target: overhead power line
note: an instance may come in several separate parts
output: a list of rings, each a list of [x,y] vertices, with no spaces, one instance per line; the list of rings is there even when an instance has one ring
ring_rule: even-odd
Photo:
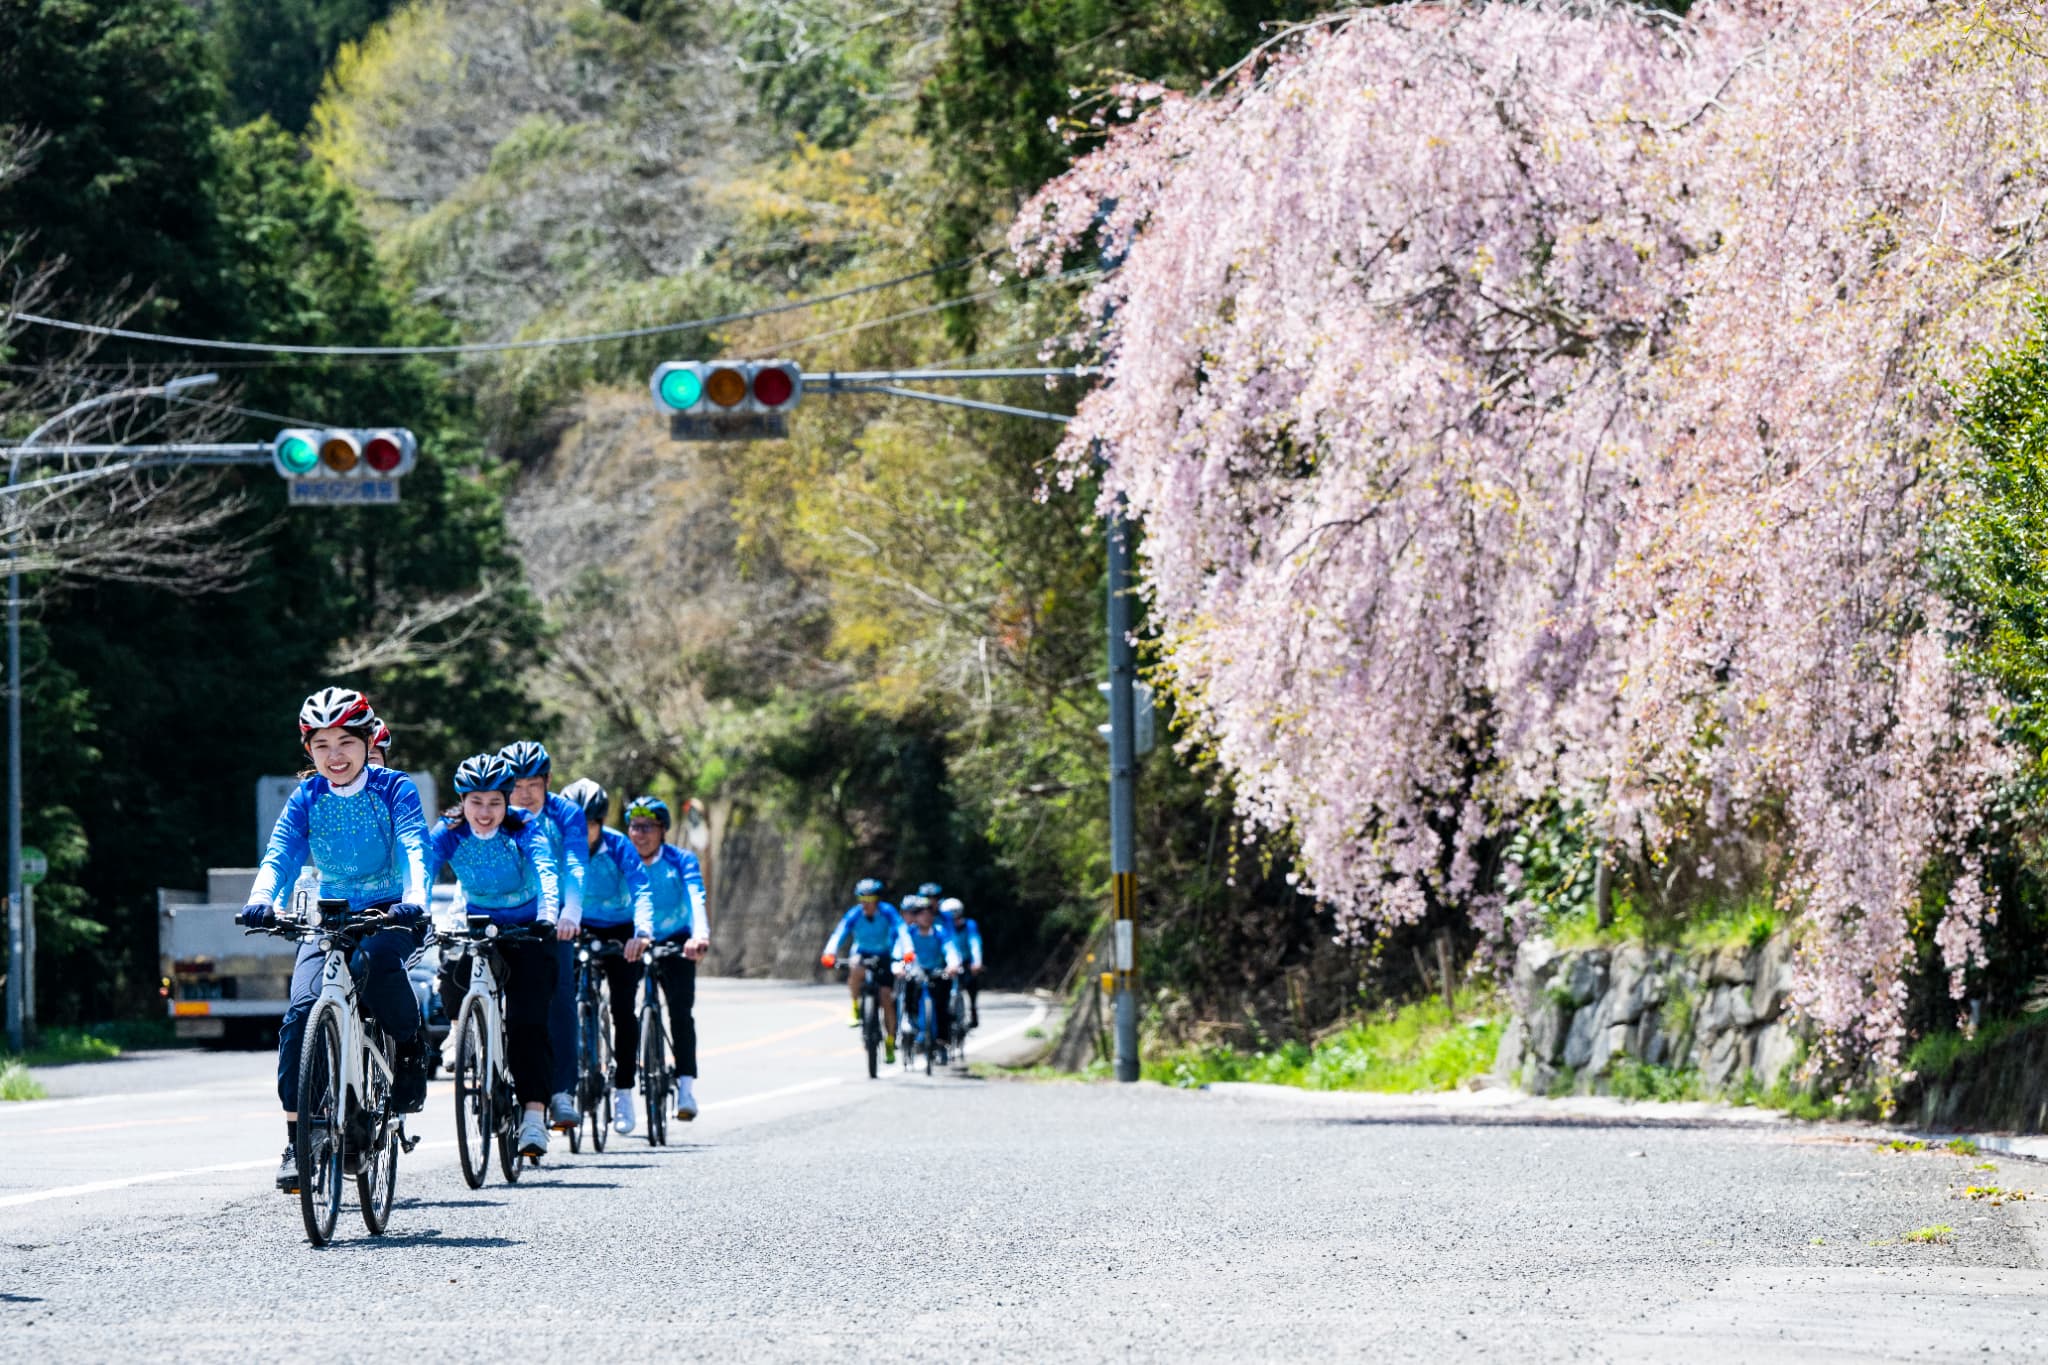
[[[971,266],[992,253],[984,252],[976,256],[836,292],[759,308],[685,321],[577,336],[538,338],[509,341],[410,346],[322,346],[218,340],[117,328],[22,312],[10,315],[19,322],[106,338],[203,350],[302,356],[393,357],[487,354],[598,344],[694,331],[820,306]]]

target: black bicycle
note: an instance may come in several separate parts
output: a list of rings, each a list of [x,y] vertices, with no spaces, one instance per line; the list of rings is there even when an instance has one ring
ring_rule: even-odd
[[[603,1153],[610,1133],[614,1089],[611,1080],[613,1068],[612,1042],[609,1030],[609,986],[603,964],[607,959],[623,957],[623,944],[585,937],[579,941],[576,957],[577,1078],[575,1092],[579,1111],[588,1123],[593,1151]],[[569,1134],[572,1153],[580,1151],[581,1123]]]
[[[969,1030],[970,1009],[965,969],[950,980],[950,1027],[949,1062],[956,1066],[964,1065],[966,1040]]]
[[[361,941],[395,923],[381,912],[354,913],[346,899],[320,900],[311,914],[275,917],[272,924],[244,930],[315,944],[324,957],[320,990],[310,1013],[301,1050],[296,1108],[299,1134],[295,1147],[301,1215],[310,1242],[319,1247],[331,1241],[346,1180],[354,1176],[364,1225],[373,1236],[385,1232],[394,1201],[398,1157],[418,1144],[404,1133],[404,1117],[393,1106],[394,1045],[384,1030],[363,1017],[350,963]]]
[[[854,960],[864,973],[861,995],[861,1027],[868,1074],[871,1079],[878,1078],[879,1057],[884,1039],[884,1025],[882,1005],[882,991],[889,978],[890,965],[886,956],[878,954],[858,954]]]
[[[516,1183],[522,1170],[517,1145],[521,1108],[514,1093],[505,1034],[503,992],[505,965],[497,947],[509,941],[554,939],[552,925],[499,926],[486,915],[469,915],[466,930],[447,936],[452,955],[471,958],[469,985],[458,1012],[454,1083],[458,1152],[465,1183],[472,1189],[480,1188],[487,1177],[492,1141],[496,1140],[499,1170],[507,1183]]]
[[[667,1142],[668,1122],[676,1091],[676,1074],[668,1041],[667,1022],[656,963],[684,951],[680,941],[650,944],[642,953],[643,983],[639,1015],[641,1027],[641,1058],[638,1081],[646,1113],[646,1134],[649,1146],[664,1146]]]
[[[935,1005],[932,995],[933,986],[930,974],[916,963],[907,963],[900,980],[898,1006],[901,1040],[900,1044],[901,1062],[906,1072],[912,1070],[921,1055],[926,1075],[931,1074],[936,1054],[945,1043],[938,1036]]]

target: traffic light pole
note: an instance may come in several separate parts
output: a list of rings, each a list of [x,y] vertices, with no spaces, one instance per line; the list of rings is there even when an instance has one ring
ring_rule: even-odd
[[[1138,884],[1135,863],[1135,666],[1131,616],[1132,569],[1123,500],[1118,497],[1107,524],[1107,617],[1110,719],[1109,734],[1111,872],[1113,901],[1112,984],[1116,1074],[1119,1082],[1132,1083],[1140,1078],[1136,992],[1137,978]],[[906,383],[955,380],[1070,377],[1089,378],[1100,372],[1090,366],[1065,369],[1028,368],[991,370],[830,372],[805,376],[805,392],[882,394],[1037,420],[1068,423],[1066,415],[906,388]]]
[[[57,484],[108,477],[133,468],[181,464],[266,463],[270,457],[268,445],[218,444],[122,445],[39,444],[43,435],[75,415],[119,401],[164,396],[215,382],[215,375],[200,375],[153,386],[100,395],[64,410],[38,427],[21,444],[0,448],[8,460],[6,495],[10,499]],[[9,1049],[21,1053],[27,1044],[27,1019],[34,1009],[26,994],[30,935],[22,870],[23,834],[21,612],[21,574],[11,563],[8,576],[6,674],[8,740],[7,923],[8,964],[6,1011]],[[75,471],[23,486],[20,477],[24,463],[53,456],[117,456],[133,457],[113,464]],[[7,543],[11,562],[18,550],[18,532],[11,532]]]

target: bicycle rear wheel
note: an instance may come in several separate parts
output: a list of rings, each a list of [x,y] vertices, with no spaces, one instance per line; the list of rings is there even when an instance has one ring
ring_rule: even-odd
[[[330,1003],[318,1006],[307,1030],[301,1053],[298,1096],[299,1134],[297,1154],[302,1218],[310,1243],[322,1247],[331,1240],[340,1204],[343,1181],[349,1099],[343,1068],[341,1023],[338,1009]]]
[[[511,1090],[510,1083],[501,1078],[496,1081],[493,1105],[497,1131],[497,1145],[500,1173],[508,1184],[516,1184],[519,1180],[524,1160],[517,1151],[519,1130],[524,1109]]]
[[[492,1138],[497,1129],[492,1110],[492,1088],[485,1048],[483,1011],[480,1004],[462,1011],[454,1074],[457,1141],[462,1174],[469,1189],[480,1188],[487,1178]]]
[[[373,1155],[360,1163],[356,1179],[361,1215],[368,1231],[373,1235],[382,1235],[387,1227],[395,1196],[395,1182],[400,1149],[397,1123],[387,1123]]]

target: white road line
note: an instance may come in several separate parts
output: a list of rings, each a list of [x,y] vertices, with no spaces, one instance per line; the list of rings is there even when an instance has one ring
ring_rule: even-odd
[[[1032,1013],[1022,1021],[1007,1028],[984,1036],[977,1040],[970,1034],[970,1041],[975,1042],[978,1048],[985,1048],[1021,1035],[1042,1024],[1049,1014],[1049,1008],[1045,1001],[1041,1000],[1035,1002]]]
[[[265,1158],[260,1160],[226,1163],[112,1179],[0,1197],[0,1208],[15,1207],[53,1199],[85,1196],[150,1183],[158,1183],[194,1176],[274,1168],[276,1158]],[[454,1139],[421,1142],[416,1151],[454,1146]]]
[[[744,1095],[733,1099],[716,1101],[716,1107],[706,1112],[713,1114],[718,1114],[737,1108],[798,1094],[820,1090],[839,1085],[842,1077],[827,1077],[794,1084],[767,1091]]]

